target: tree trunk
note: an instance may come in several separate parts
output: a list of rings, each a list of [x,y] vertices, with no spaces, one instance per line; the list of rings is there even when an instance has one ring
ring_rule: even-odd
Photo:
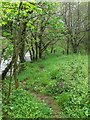
[[[88,35],[88,54],[90,58],[90,30],[89,28]],[[88,12],[88,24],[90,21],[90,12]],[[90,11],[90,0],[88,3],[88,11]],[[90,68],[90,64],[89,63],[89,68]],[[89,70],[90,73],[90,69]]]
[[[32,60],[36,59],[35,58],[35,53],[33,45],[33,42],[31,38],[31,43],[32,55]]]
[[[36,52],[36,61],[38,58],[38,44],[39,43],[35,42]]]
[[[9,102],[9,100],[11,92],[11,88],[12,76],[12,66],[11,64],[10,72],[10,76],[9,87],[7,100],[7,105]]]
[[[33,59],[32,56],[33,58],[31,50],[29,50],[31,62]]]
[[[69,53],[69,39],[68,37],[67,44],[67,56]]]
[[[14,61],[11,61],[2,73],[2,80],[4,80],[7,74],[7,73],[11,67],[12,66],[12,62]]]
[[[77,45],[73,45],[73,53],[75,53],[75,55],[78,51],[77,48],[79,47]]]
[[[39,42],[39,58],[42,58],[42,52],[41,43],[41,39]]]
[[[21,63],[25,62],[24,57],[24,50],[25,44],[24,46],[24,41],[22,41],[23,43],[22,42],[22,47],[20,49],[19,55],[20,61]]]
[[[15,88],[17,89],[19,85],[17,77],[17,70],[18,66],[17,65],[19,52],[17,44],[17,42],[14,38],[14,53],[13,53],[15,57],[14,62],[14,71],[13,69],[14,73],[13,71],[15,83]],[[17,38],[17,40],[18,40],[18,39]]]
[[[20,60],[21,63],[25,62],[24,57],[25,45],[25,37],[26,27],[26,23],[21,23],[20,27],[21,25],[20,30],[21,31],[20,38],[20,45],[19,52],[20,50],[19,54]]]

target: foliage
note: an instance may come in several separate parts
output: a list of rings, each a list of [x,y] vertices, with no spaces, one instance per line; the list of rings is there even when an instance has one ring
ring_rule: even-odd
[[[88,117],[88,105],[89,101],[88,100],[88,75],[84,65],[86,64],[86,63],[82,61],[78,64],[76,60],[76,62],[74,61],[75,62],[68,65],[70,66],[65,67],[65,69],[63,71],[63,75],[59,74],[61,75],[58,77],[57,77],[59,81],[61,81],[63,76],[64,86],[64,88],[62,93],[61,94],[56,96],[56,98],[60,106],[62,106],[63,110],[65,116],[63,117],[67,117],[68,114],[68,117],[77,117],[81,118],[82,116],[84,117]]]
[[[37,62],[31,63],[26,63],[26,70],[22,71],[18,76],[19,82],[23,89],[28,89],[26,90],[32,89],[39,92],[53,96],[57,101],[59,105],[62,110],[62,117],[65,118],[69,117],[72,118],[84,118],[88,117],[88,102],[89,104],[88,97],[88,75],[87,71],[88,67],[87,62],[87,56],[85,55],[72,55],[66,56],[64,55],[62,56],[52,55],[45,58],[48,58],[45,60],[38,60]],[[19,109],[21,110],[20,107],[17,108],[17,103],[18,105],[19,106],[23,106],[24,102],[28,104],[26,105],[25,103],[25,108],[23,109],[23,113],[27,107],[28,109],[29,100],[32,104],[34,102],[34,103],[34,105],[37,106],[35,103],[36,102],[37,104],[37,100],[34,101],[32,97],[29,96],[33,96],[24,91],[20,90],[20,97],[19,95],[17,96],[17,93],[19,92],[14,92],[11,96],[11,101],[12,101],[10,106],[13,106],[12,113],[14,116],[16,113],[16,109]],[[43,117],[44,112],[42,110],[41,114]],[[36,113],[32,113],[33,118],[35,114],[38,114]],[[38,110],[35,108],[36,112],[41,109],[38,108]],[[50,111],[49,110],[50,109],[44,108],[47,109],[46,111]],[[17,97],[18,98],[14,100],[13,99]],[[23,115],[19,112],[19,113],[21,116]],[[26,100],[28,97],[28,101]],[[31,107],[32,109],[32,105],[31,103]],[[18,102],[19,100],[20,102],[20,103]],[[25,82],[25,86],[24,84]]]
[[[30,93],[29,93],[22,89],[18,89],[18,90],[12,92],[11,96],[10,97],[10,107],[8,112],[7,110],[8,114],[7,112],[9,119],[10,117],[15,118],[50,118],[52,115],[52,111],[48,106],[47,107],[45,103],[42,103],[36,100],[36,98]],[[6,110],[7,106],[3,105],[3,111],[4,111],[6,112],[7,108]]]
[[[87,60],[87,56],[83,55],[71,55],[67,56],[63,55],[62,58],[60,55],[59,57],[54,55],[52,56],[47,57],[47,60],[37,61],[39,62],[32,63],[29,65],[27,70],[23,72],[19,76],[20,81],[23,81],[24,78],[24,81],[27,75],[26,86],[28,89],[31,88],[35,90],[36,91],[40,91],[41,93],[48,94],[54,97],[57,101],[59,105],[63,112],[62,111],[62,115],[63,119],[65,117],[83,118],[84,116],[84,118],[88,117],[88,78],[88,73],[87,71],[88,67]],[[28,73],[29,71],[30,75]],[[30,71],[29,69],[30,67]]]
[[[52,110],[49,106],[42,102],[41,102],[30,93],[32,91],[42,94],[46,94],[46,96],[50,96],[54,98],[57,102],[59,106],[62,111],[62,118],[87,118],[88,116],[89,103],[88,96],[88,62],[86,53],[84,51],[88,48],[86,47],[87,41],[86,33],[88,30],[88,26],[89,26],[87,18],[87,4],[76,2],[78,3],[70,3],[48,2],[37,2],[34,0],[29,1],[31,2],[21,1],[17,0],[17,2],[2,2],[2,5],[0,4],[0,26],[2,26],[2,42],[0,41],[2,44],[2,60],[12,60],[5,69],[2,74],[2,78],[5,82],[2,82],[4,91],[3,98],[4,100],[3,105],[3,109],[4,113],[7,113],[9,117],[20,118],[33,118],[37,117],[47,118],[52,117]],[[25,62],[25,53],[28,51],[30,55],[31,62]],[[14,72],[10,77],[6,77],[7,72],[12,69],[9,68],[12,68]],[[85,12],[83,15],[83,7],[85,8]],[[73,53],[67,56],[65,53],[70,54],[68,53]],[[83,48],[82,55],[80,53]],[[18,57],[20,62],[18,65]],[[79,53],[75,55],[74,53]],[[13,90],[16,88],[18,90]],[[2,6],[2,11],[1,7]]]

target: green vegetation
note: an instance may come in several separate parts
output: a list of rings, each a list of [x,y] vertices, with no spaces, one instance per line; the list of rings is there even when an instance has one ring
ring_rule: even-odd
[[[65,56],[67,55],[59,56],[55,55],[51,55],[47,57],[46,56],[45,60],[38,60],[37,62],[31,63],[26,63],[26,69],[19,74],[18,77],[20,84],[21,89],[13,92],[11,96],[11,106],[10,104],[11,113],[9,110],[9,115],[17,118],[28,117],[34,118],[35,117],[48,117],[48,118],[52,117],[52,110],[47,106],[43,103],[39,101],[39,104],[37,98],[33,98],[35,97],[29,92],[32,91],[32,90],[40,92],[42,95],[43,93],[51,96],[57,101],[59,106],[62,111],[62,118],[70,118],[68,117],[77,118],[87,118],[88,116],[88,109],[89,111],[88,102],[89,104],[88,95],[88,73],[87,71],[88,67],[87,62],[88,58],[87,55],[73,55]]]
[[[0,36],[1,42],[2,50],[0,50],[2,59],[1,60],[1,67],[0,76],[2,73],[2,98],[0,98],[2,102],[2,119],[6,120],[7,118],[10,119],[35,118],[39,119],[46,118],[72,118],[70,119],[77,118],[89,118],[89,111],[90,105],[88,91],[88,57],[87,53],[88,49],[88,33],[90,30],[90,23],[88,19],[88,3],[84,2],[45,2],[47,1],[42,2],[34,0],[30,1],[24,0],[17,0],[17,2],[2,2],[2,11],[0,8],[0,27],[2,27],[2,36]],[[0,116],[1,119],[1,113]]]
[[[28,79],[26,81],[26,86],[28,90],[30,88],[43,93],[48,94],[52,96],[57,100],[60,107],[63,111],[63,116],[61,117],[74,117],[83,118],[88,117],[88,102],[89,104],[88,97],[88,66],[87,61],[88,63],[88,59],[87,55],[70,55],[68,56],[64,55],[59,57],[54,55],[53,56],[49,56],[46,60],[40,61],[34,63],[28,64],[31,66],[28,66],[27,70],[23,71],[18,77],[20,81],[22,81],[26,79],[24,78]],[[27,74],[28,73],[30,74]]]
[[[35,98],[32,94],[22,89],[17,89],[19,90],[13,91],[13,92],[10,99],[11,99],[10,103],[11,103],[9,108],[9,112],[8,110],[7,112],[5,106],[3,106],[4,111],[8,113],[6,114],[8,114],[11,119],[11,117],[14,118],[39,118],[37,117],[44,118],[48,118],[52,117],[52,111],[48,106],[47,107],[45,103],[42,103]]]

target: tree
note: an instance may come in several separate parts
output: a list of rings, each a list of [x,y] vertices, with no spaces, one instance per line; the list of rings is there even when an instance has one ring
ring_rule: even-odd
[[[42,58],[42,56],[44,52],[47,48],[48,47],[50,46],[48,45],[54,44],[58,41],[61,34],[61,31],[65,30],[64,29],[63,24],[64,26],[63,20],[62,22],[60,16],[57,15],[59,4],[57,3],[53,3],[45,2],[43,3],[39,3],[38,6],[42,9],[42,13],[40,14],[32,14],[32,18],[33,17],[35,18],[31,20],[32,23],[34,27],[32,29],[30,26],[29,30],[30,28],[30,32],[28,29],[28,32],[27,39],[30,39],[30,42],[27,42],[28,44],[30,43],[31,46],[29,46],[30,51],[31,55],[32,57],[33,55],[32,59],[36,59],[37,60],[38,58]]]
[[[31,26],[31,27],[34,26],[30,24],[28,20],[30,19],[30,16],[33,11],[36,12],[41,10],[39,9],[38,11],[38,9],[35,5],[34,3],[26,2],[12,3],[4,2],[2,5],[3,10],[2,13],[2,35],[7,38],[11,45],[13,45],[12,53],[11,53],[10,57],[12,57],[12,60],[11,61],[3,72],[2,75],[2,79],[4,79],[7,73],[11,67],[12,64],[14,64],[15,71],[14,72],[14,76],[16,76],[16,72],[15,72],[17,68],[16,69],[17,64],[18,54],[20,58],[20,62],[23,63],[24,61],[25,44],[25,37],[27,25],[28,22]],[[5,51],[7,51],[8,47],[7,48],[6,46]],[[14,77],[15,79],[17,78],[15,77]],[[16,79],[15,81],[17,81]]]
[[[65,22],[66,30],[65,35],[66,33],[67,41],[67,52],[68,54],[69,46],[70,46],[72,47],[73,53],[77,53],[78,51],[78,49],[80,45],[83,41],[86,36],[86,32],[88,31],[87,28],[88,24],[87,17],[87,3],[82,3],[76,2],[78,3],[67,3],[63,4],[63,7],[62,8],[64,9],[62,14],[64,22]],[[85,11],[84,11],[83,10],[83,6],[85,7]],[[83,11],[84,13],[83,15]]]

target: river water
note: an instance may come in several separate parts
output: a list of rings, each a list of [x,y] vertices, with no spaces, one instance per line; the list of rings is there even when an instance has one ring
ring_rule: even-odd
[[[0,76],[2,73],[10,62],[11,62],[11,58],[7,60],[2,59],[1,61],[0,68]],[[26,62],[30,62],[31,60],[29,51],[28,50],[25,54],[24,58]],[[10,72],[8,72],[7,75],[8,77],[10,74]],[[18,64],[20,61],[18,57],[18,59]]]

